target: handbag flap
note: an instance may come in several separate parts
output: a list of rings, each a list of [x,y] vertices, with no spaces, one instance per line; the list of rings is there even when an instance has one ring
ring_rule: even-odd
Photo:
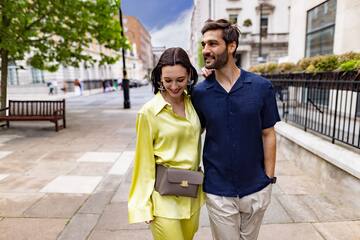
[[[167,172],[167,180],[171,183],[181,183],[182,181],[186,181],[190,184],[196,184],[196,185],[204,183],[203,182],[203,177],[204,179],[203,173],[199,171],[195,171],[185,170],[179,169],[169,168]]]

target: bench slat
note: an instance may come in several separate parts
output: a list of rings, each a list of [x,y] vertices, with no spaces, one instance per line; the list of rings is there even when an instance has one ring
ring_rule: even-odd
[[[54,100],[50,101],[38,100],[9,100],[8,115],[4,116],[0,116],[0,120],[4,120],[7,121],[7,126],[9,126],[9,121],[50,121],[55,123],[55,128],[57,132],[59,128],[60,129],[66,127],[65,112],[65,99],[61,100]],[[63,126],[58,126],[57,122],[62,119],[63,123]]]

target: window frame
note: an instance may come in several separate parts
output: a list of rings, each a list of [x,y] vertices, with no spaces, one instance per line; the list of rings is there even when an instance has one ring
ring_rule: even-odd
[[[318,8],[332,0],[327,0],[316,6],[312,8],[307,11],[306,20],[305,39],[305,43],[304,56],[307,57],[311,57],[311,54],[307,55],[308,45],[308,39],[310,35],[313,35],[321,32],[325,32],[326,30],[333,29],[333,42],[332,51],[333,53],[335,34],[336,17],[337,5],[337,0],[333,0],[335,3],[335,11],[334,22],[326,25],[324,26],[311,31],[308,31],[309,25],[309,13],[317,8]]]

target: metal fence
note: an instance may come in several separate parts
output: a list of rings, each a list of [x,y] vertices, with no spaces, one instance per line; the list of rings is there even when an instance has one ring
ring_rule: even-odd
[[[360,149],[360,72],[332,72],[330,73],[306,74],[305,73],[293,74],[283,74],[263,75],[272,81],[276,94],[278,100],[279,110],[283,120],[293,123],[301,127],[306,131],[309,129],[332,139],[332,143],[338,141]]]

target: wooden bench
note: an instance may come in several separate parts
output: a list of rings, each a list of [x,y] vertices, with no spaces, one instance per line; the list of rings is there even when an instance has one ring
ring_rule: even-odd
[[[7,108],[0,109],[0,121],[5,121],[8,128],[10,127],[10,121],[49,121],[55,123],[55,130],[58,131],[59,129],[66,128],[65,109],[65,99],[61,100],[28,100],[30,101],[22,100],[9,100],[9,104]],[[59,119],[63,121],[61,127],[58,123]]]

